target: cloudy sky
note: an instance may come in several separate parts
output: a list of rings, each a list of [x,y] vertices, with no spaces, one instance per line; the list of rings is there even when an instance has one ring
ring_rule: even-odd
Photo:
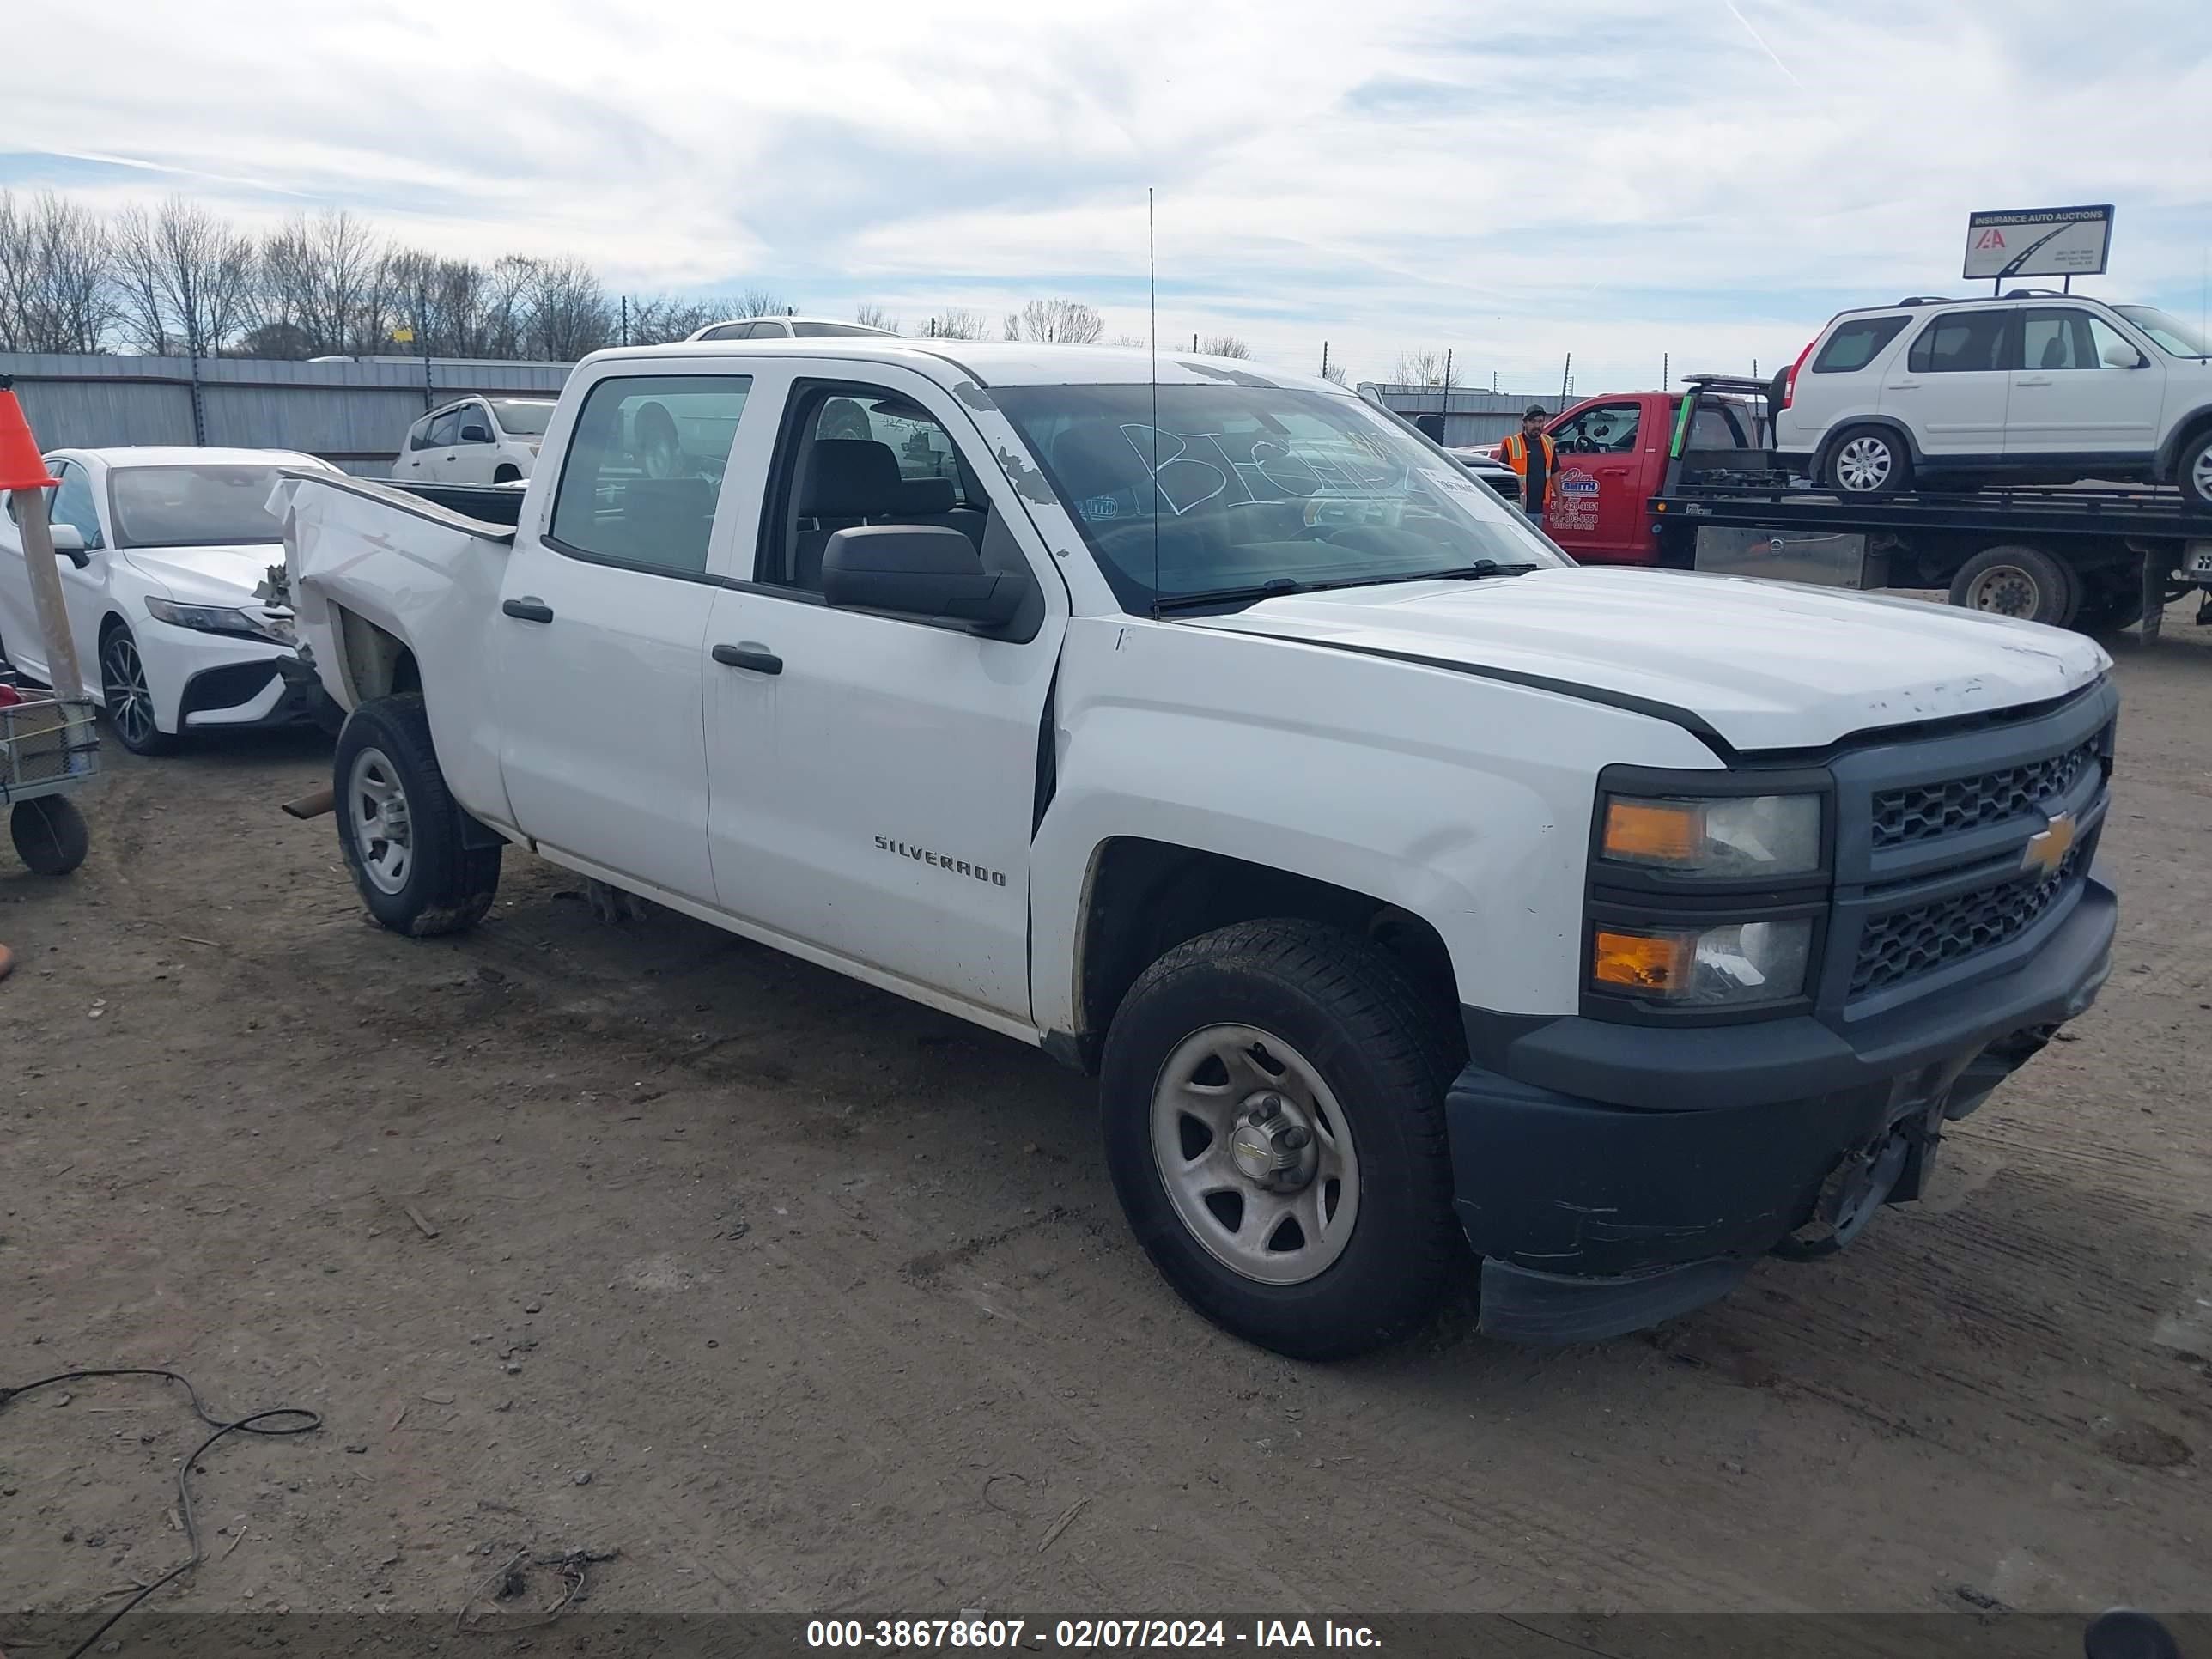
[[[1231,331],[1265,359],[1311,368],[1326,342],[1358,378],[1381,378],[1407,349],[1452,347],[1457,379],[1554,390],[1571,350],[1577,392],[1656,383],[1664,352],[1675,370],[1787,361],[1836,307],[1917,292],[1956,292],[1968,210],[2108,201],[2119,206],[2111,274],[2088,289],[2199,314],[2212,247],[2212,3],[2181,0],[1613,0],[1595,4],[1410,0],[832,1],[812,6],[721,0],[107,0],[20,9],[18,73],[0,103],[0,188],[59,188],[104,205],[182,191],[256,224],[333,204],[360,211],[406,240],[452,252],[579,252],[629,292],[712,293],[764,285],[823,315],[879,302],[912,327],[950,304],[1001,313],[1028,297],[1062,294],[1098,305],[1114,332],[1145,331],[1146,186],[1156,187],[1161,337]]]

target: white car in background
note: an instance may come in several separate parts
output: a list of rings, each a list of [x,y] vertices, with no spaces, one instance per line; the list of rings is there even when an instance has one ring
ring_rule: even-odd
[[[767,316],[721,322],[703,327],[687,337],[689,342],[857,337],[897,337],[893,331],[834,319],[785,316]]]
[[[291,613],[258,597],[270,567],[283,562],[282,524],[266,508],[281,470],[339,471],[308,454],[267,450],[149,447],[57,450],[45,458],[56,486],[48,502],[66,605],[82,673],[98,688],[117,739],[135,754],[167,752],[187,730],[270,726],[313,722],[324,700],[313,674],[298,662]],[[0,520],[0,647],[20,674],[45,682],[49,672],[11,497]]]
[[[395,481],[485,485],[520,482],[529,477],[555,404],[553,398],[515,396],[471,396],[428,412],[411,425],[390,474]]]
[[[2212,507],[2212,345],[2194,325],[2147,305],[2109,303],[2084,295],[2021,289],[1998,298],[1957,301],[1911,295],[1894,304],[1840,313],[1775,382],[1774,446],[1783,463],[1841,494],[1863,499],[1898,494],[1922,484],[1955,490],[1988,481],[2065,484],[2088,479],[2175,483],[2195,507]]]

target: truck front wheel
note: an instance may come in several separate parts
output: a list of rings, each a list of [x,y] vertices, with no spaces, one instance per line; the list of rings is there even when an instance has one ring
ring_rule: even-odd
[[[405,694],[374,699],[355,709],[340,732],[333,761],[336,815],[343,854],[366,908],[385,926],[400,933],[422,937],[462,931],[483,918],[495,895],[503,848],[465,846],[464,814],[449,793],[438,765],[422,697]]]
[[[1294,1358],[1322,1359],[1354,1354],[1401,1339],[1427,1320],[1468,1252],[1453,1214],[1443,1097],[1459,1061],[1456,1035],[1390,955],[1363,938],[1316,923],[1291,920],[1237,923],[1176,947],[1141,975],[1115,1016],[1103,1054],[1102,1097],[1109,1170],[1137,1237],[1163,1275],[1200,1313],[1231,1333]]]

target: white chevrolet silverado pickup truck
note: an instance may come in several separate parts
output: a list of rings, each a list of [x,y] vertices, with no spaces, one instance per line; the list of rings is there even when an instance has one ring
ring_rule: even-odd
[[[2058,630],[1905,602],[1655,570],[1579,568],[1410,426],[1334,386],[1221,361],[1100,349],[851,338],[615,349],[586,359],[563,391],[526,491],[437,492],[305,473],[277,486],[298,624],[322,684],[346,710],[332,788],[343,856],[375,917],[415,935],[465,928],[486,912],[507,845],[1035,1045],[1101,1078],[1103,1158],[1139,1240],[1177,1291],[1222,1327],[1291,1356],[1347,1354],[1415,1328],[1474,1254],[1485,1331],[1555,1342],[1636,1330],[1722,1295],[1765,1255],[1826,1255],[1923,1184],[1942,1133],[2091,1002],[2108,972],[2117,903],[2092,868],[2111,776],[2117,696],[2098,646]]]

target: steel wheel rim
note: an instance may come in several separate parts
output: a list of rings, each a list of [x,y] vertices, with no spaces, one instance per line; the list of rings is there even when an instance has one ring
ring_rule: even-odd
[[[395,896],[404,889],[412,870],[411,820],[406,795],[393,764],[381,750],[370,746],[358,752],[349,769],[345,802],[353,846],[366,878],[380,892]]]
[[[104,696],[110,720],[126,745],[137,749],[150,740],[158,729],[142,662],[131,635],[119,631],[111,635],[101,653]]]
[[[1176,1046],[1158,1072],[1152,1103],[1152,1139],[1156,1169],[1177,1218],[1212,1258],[1245,1279],[1279,1286],[1307,1283],[1325,1272],[1340,1257],[1356,1226],[1360,1197],[1359,1166],[1351,1129],[1336,1097],[1316,1069],[1291,1046],[1255,1026],[1219,1024],[1194,1032]],[[1312,1174],[1294,1192],[1274,1191],[1248,1174],[1232,1145],[1256,1097],[1279,1097],[1280,1116],[1310,1133],[1314,1156]]]
[[[2191,472],[2191,488],[2200,500],[2212,503],[2212,447],[2208,447],[2198,453]]]
[[[2002,564],[1990,567],[1978,578],[1969,592],[1970,609],[2019,618],[2031,618],[2037,611],[2040,588],[2031,574],[2018,566]]]
[[[1893,464],[1888,444],[1881,439],[1867,436],[1850,440],[1838,452],[1836,465],[1837,479],[1844,489],[1854,491],[1869,491],[1879,489],[1888,478]]]

